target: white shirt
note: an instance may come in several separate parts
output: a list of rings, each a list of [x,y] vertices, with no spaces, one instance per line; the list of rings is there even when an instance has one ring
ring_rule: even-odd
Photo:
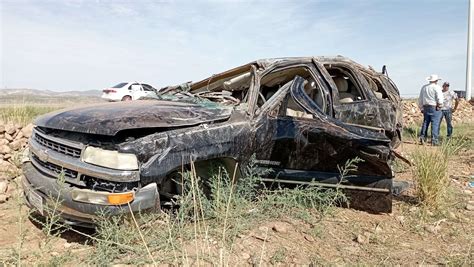
[[[443,103],[443,95],[441,86],[438,85],[434,83],[430,83],[423,86],[421,89],[418,101],[418,105],[421,109],[424,105],[430,105],[435,106],[438,104],[441,106]]]
[[[443,105],[441,109],[444,110],[448,110],[452,108],[452,104],[453,100],[457,99],[458,98],[457,94],[453,91],[452,90],[448,90],[444,92],[443,93],[443,99],[444,97]]]

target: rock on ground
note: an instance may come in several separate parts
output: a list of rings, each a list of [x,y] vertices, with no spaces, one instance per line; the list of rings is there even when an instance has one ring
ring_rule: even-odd
[[[0,154],[7,154],[11,152],[11,148],[7,145],[1,145],[0,148]]]
[[[7,181],[0,181],[0,194],[2,194],[6,192],[8,187]]]
[[[33,124],[29,123],[31,124],[29,124],[22,129],[21,131],[23,135],[23,136],[29,138],[31,136],[33,128]]]
[[[281,233],[286,233],[288,232],[288,228],[286,224],[281,222],[277,222],[273,224],[272,229],[273,231]]]
[[[15,125],[11,124],[7,124],[5,127],[5,133],[9,134],[10,135],[14,134],[16,130],[16,129]]]

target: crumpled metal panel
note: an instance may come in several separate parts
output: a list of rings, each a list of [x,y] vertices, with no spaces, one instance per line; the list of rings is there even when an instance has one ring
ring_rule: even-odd
[[[330,77],[325,73],[323,73],[328,81],[330,86],[332,87],[335,117],[343,122],[352,123],[382,128],[386,131],[387,136],[390,136],[392,140],[392,146],[395,147],[399,145],[401,129],[402,129],[402,114],[401,101],[398,89],[387,75],[377,72],[371,68],[365,67],[343,56],[338,56],[334,57],[315,57],[313,62],[323,68],[322,64],[332,64],[336,65],[341,64],[353,70],[357,79],[358,79],[367,95],[368,99],[364,101],[360,101],[347,104],[340,104],[338,98],[337,88]],[[381,100],[376,98],[365,79],[361,74],[361,72],[377,80],[381,83],[389,98]]]
[[[391,177],[391,170],[387,162],[390,158],[390,140],[382,133],[378,133],[362,128],[344,124],[332,118],[322,115],[316,110],[309,111],[316,116],[310,120],[299,120],[288,117],[283,119],[271,118],[266,112],[262,112],[254,121],[249,121],[243,112],[235,110],[229,121],[221,123],[204,124],[195,127],[164,132],[154,134],[135,140],[121,144],[118,149],[123,152],[136,154],[143,163],[141,170],[142,179],[151,180],[161,179],[172,170],[193,161],[206,160],[212,158],[232,158],[245,163],[252,154],[256,154],[258,159],[278,161],[289,168],[337,172],[337,166],[349,159],[357,156],[365,160],[361,168],[361,174]],[[307,101],[303,97],[302,77],[295,81],[292,91],[292,96],[303,102]],[[282,93],[289,93],[290,85],[288,83]]]
[[[38,118],[35,122],[37,126],[60,130],[92,134],[114,136],[120,131],[131,129],[154,128],[160,128],[190,126],[213,121],[228,119],[232,110],[224,107],[216,108],[211,108],[201,104],[195,104],[179,102],[148,100],[139,100],[137,101],[107,103],[100,105],[88,106],[71,109],[52,112]]]
[[[119,151],[130,153],[135,153],[143,163],[141,167],[141,178],[144,183],[152,181],[157,181],[161,184],[162,179],[173,170],[180,170],[182,166],[188,165],[191,161],[198,162],[203,160],[223,158],[232,158],[242,162],[249,158],[255,145],[253,138],[254,126],[241,114],[233,114],[233,117],[240,117],[240,119],[231,119],[226,122],[207,124],[203,124],[199,126],[153,134],[130,142],[124,143],[119,146]],[[239,113],[242,111],[234,111]]]

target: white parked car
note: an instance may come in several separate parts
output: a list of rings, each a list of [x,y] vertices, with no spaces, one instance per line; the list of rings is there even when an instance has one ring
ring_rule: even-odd
[[[156,90],[151,85],[142,83],[134,82],[122,82],[112,87],[104,89],[101,97],[110,101],[125,101],[136,100],[142,97],[150,96],[155,94]]]

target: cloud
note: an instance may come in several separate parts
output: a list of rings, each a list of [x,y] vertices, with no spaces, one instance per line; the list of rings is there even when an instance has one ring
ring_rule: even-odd
[[[423,5],[409,2],[347,1],[270,2],[256,1],[197,2],[117,1],[75,1],[62,2],[2,2],[2,74],[0,86],[42,88],[57,90],[75,90],[98,89],[123,80],[141,80],[160,86],[191,80],[199,80],[210,75],[260,58],[288,56],[333,55],[341,54],[379,69],[387,63],[391,75],[405,94],[416,93],[423,78],[433,71],[450,78],[455,86],[463,83],[465,48],[465,34],[460,13],[465,13],[462,5],[437,3],[433,4],[433,11],[449,9],[449,13],[443,15],[444,20],[431,20],[427,24],[422,18],[426,12]],[[429,27],[443,30],[444,35],[425,35]],[[402,8],[409,4],[411,9]]]
[[[113,15],[121,16],[124,17],[128,17],[135,16],[139,15],[137,11],[130,7],[120,4],[111,4],[110,6],[110,10]]]

